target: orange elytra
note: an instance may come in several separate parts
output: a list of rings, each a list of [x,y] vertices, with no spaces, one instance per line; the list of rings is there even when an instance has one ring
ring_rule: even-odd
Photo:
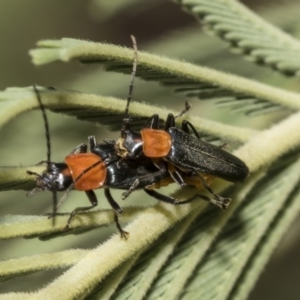
[[[166,131],[147,128],[141,129],[141,133],[143,142],[143,151],[145,156],[148,157],[155,158],[159,158],[167,156],[171,148],[171,139],[170,135]]]
[[[79,154],[74,154],[70,155],[65,158],[65,162],[68,166],[72,176],[73,181],[75,181],[75,186],[74,186],[76,190],[84,191],[91,190],[99,188],[104,184],[106,177],[107,171],[105,163],[101,161],[101,158],[97,155],[93,153],[81,153]],[[92,165],[96,165],[85,173],[83,172],[92,166]],[[78,176],[82,176],[77,181],[76,180]]]

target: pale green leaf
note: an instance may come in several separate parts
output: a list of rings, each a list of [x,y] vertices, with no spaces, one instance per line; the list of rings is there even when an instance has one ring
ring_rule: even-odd
[[[107,241],[91,250],[52,251],[48,254],[29,255],[0,262],[0,275],[2,280],[46,270],[71,267],[67,272],[39,290],[28,293],[10,293],[0,295],[0,299],[124,299],[137,299],[148,298],[175,299],[184,293],[182,299],[207,299],[245,299],[274,248],[299,210],[296,199],[298,194],[295,188],[299,183],[299,161],[293,162],[290,152],[300,148],[299,119],[299,95],[232,75],[145,53],[139,53],[140,63],[138,70],[142,78],[160,82],[180,92],[205,99],[216,99],[238,111],[253,112],[266,112],[270,110],[286,108],[293,110],[294,114],[281,121],[272,119],[274,126],[261,132],[231,126],[194,117],[192,112],[183,118],[190,120],[201,132],[245,144],[234,153],[243,159],[251,169],[251,177],[237,188],[233,186],[225,193],[234,199],[227,213],[206,206],[202,201],[181,207],[160,204],[146,208],[137,207],[125,209],[121,221],[131,222],[126,228],[130,233],[129,241],[122,241],[117,234]],[[124,100],[69,91],[40,89],[45,106],[51,110],[106,125],[119,131],[124,110]],[[61,232],[68,215],[58,216],[56,227],[44,216],[6,216],[1,218],[1,238],[8,239],[15,237],[37,237],[49,239],[57,236],[82,233],[113,222],[111,209],[76,215],[70,232]],[[129,74],[132,66],[132,50],[114,46],[67,39],[60,41],[46,42],[40,56],[46,62],[75,59],[101,62],[110,70]],[[0,127],[22,112],[38,107],[32,88],[24,89],[9,89],[0,94]],[[231,39],[245,38],[246,43],[238,47],[260,47],[253,59],[264,57],[269,66],[276,64],[284,71],[298,65],[279,64],[286,59],[282,54],[270,52],[265,46],[265,40],[258,37],[265,32],[256,33],[256,40],[247,33],[252,32],[252,26],[245,25],[238,34],[228,35]],[[0,186],[3,190],[18,189],[30,189],[34,183],[25,171],[35,167],[0,168]],[[158,112],[163,120],[170,110],[139,103],[132,103],[132,116],[141,118],[137,123],[140,127],[145,117]],[[218,51],[211,51],[197,46],[195,33],[191,44],[186,40],[178,38],[184,46],[190,45],[202,54],[204,58],[218,58]],[[231,13],[229,8],[224,9],[219,19],[205,18],[210,22],[224,22]],[[212,187],[223,195],[229,184],[217,180]],[[173,195],[181,199],[196,191],[187,189],[181,189]],[[210,11],[215,14],[219,1],[209,3]],[[279,158],[285,154],[291,159],[287,168],[287,162]],[[277,169],[266,172],[275,163]],[[259,19],[251,18],[254,23],[259,24]],[[128,81],[125,90],[120,95],[126,96]],[[225,30],[232,30],[232,26],[224,26]],[[61,241],[66,245],[68,236]],[[183,51],[182,58],[189,60]],[[158,53],[168,54],[159,49]],[[94,81],[100,80],[96,74]],[[261,82],[261,77],[253,75]],[[278,160],[282,163],[280,171]],[[49,245],[53,240],[43,243]],[[291,55],[290,60],[297,59]]]
[[[114,223],[114,216],[111,209],[107,209],[105,210],[97,210],[87,213],[80,213],[75,216],[71,222],[69,230],[64,230],[69,217],[69,213],[56,216],[55,227],[52,223],[52,220],[45,216],[26,216],[18,215],[1,217],[0,222],[1,228],[0,239],[10,239],[18,237],[24,237],[29,238],[40,237],[44,240],[59,236],[71,234],[77,234],[81,232],[93,229],[101,226],[105,226]],[[126,207],[123,213],[120,217],[121,222],[128,222],[141,213],[146,207]]]
[[[162,297],[165,299],[174,299],[179,297],[184,287],[189,281],[198,263],[203,260],[203,257],[210,248],[222,229],[230,219],[234,213],[251,189],[264,174],[264,172],[252,177],[247,183],[248,184],[241,187],[236,192],[231,194],[234,200],[226,214],[223,214],[218,210],[210,208],[201,213],[189,229],[188,233],[183,238],[175,249],[173,254],[166,265],[160,271],[146,299],[154,299],[158,297]]]
[[[299,186],[290,196],[288,200],[279,212],[274,220],[270,225],[265,235],[255,249],[252,254],[246,268],[242,272],[241,276],[236,282],[234,288],[229,297],[229,299],[238,300],[246,299],[253,288],[260,274],[264,269],[266,264],[269,260],[274,250],[278,245],[294,221],[295,221],[299,214],[300,209],[299,196]]]
[[[202,202],[195,202],[181,207],[173,207],[169,205],[159,204],[147,209],[124,229],[130,232],[130,242],[120,241],[119,236],[114,236],[102,245],[90,251],[88,255],[77,264],[43,289],[42,288],[35,296],[42,297],[51,294],[51,297],[59,297],[62,299],[68,299],[85,295],[88,290],[92,289],[111,272],[115,268],[144,249],[148,247],[164,232],[176,223],[193,211],[197,209],[201,212],[204,206]],[[286,153],[290,149],[300,145],[300,133],[293,129],[299,125],[299,114],[295,114],[268,130],[259,134],[239,149],[236,153],[245,160],[252,172],[267,166],[282,154]],[[282,135],[289,138],[277,149],[272,148],[272,141],[276,140],[275,136],[280,139]],[[257,210],[252,209],[249,217],[252,221],[253,216],[257,216]],[[60,291],[62,287],[67,293],[62,296]],[[281,203],[284,196],[280,196],[277,201]],[[294,180],[290,180],[287,188],[291,186]],[[216,190],[220,190],[221,185],[217,185]],[[229,184],[222,184],[222,189]],[[235,270],[239,270],[237,265]]]
[[[125,108],[125,101],[121,99],[71,91],[40,89],[42,100],[45,107],[50,109],[54,112],[66,114],[71,116],[75,116],[79,119],[110,126],[113,129],[120,131]],[[234,141],[245,141],[253,135],[256,131],[249,129],[236,127],[193,116],[186,115],[176,120],[178,125],[184,119],[191,121],[197,129],[205,134],[224,138]],[[12,117],[20,113],[33,108],[39,108],[36,96],[33,92],[32,86],[27,88],[10,88],[0,93],[0,103],[10,105],[12,112]],[[170,112],[176,115],[175,111],[165,109],[155,106],[143,103],[133,102],[130,107],[130,114],[134,120],[132,128],[140,128],[151,115],[155,114],[159,114],[162,124]]]
[[[159,271],[173,251],[178,242],[186,232],[199,213],[196,211],[180,222],[162,238],[161,238],[135,261],[134,267],[130,270],[130,274],[126,278],[126,282],[119,287],[114,295],[114,299],[131,299],[132,296],[135,300],[143,299],[146,293],[151,286]],[[112,282],[112,279],[119,275],[119,270],[115,270],[111,276],[101,284],[97,294],[102,296],[104,290],[108,289],[108,287],[116,289]]]
[[[211,69],[194,65],[184,62],[143,52],[139,52],[138,56],[139,60],[139,66],[137,75],[146,80],[152,80],[162,82],[164,85],[171,86],[193,96],[196,94],[202,98],[216,98],[223,99],[227,97],[234,97],[240,99],[249,98],[258,103],[265,102],[268,106],[273,105],[293,109],[299,109],[300,103],[298,94],[286,91],[237,76],[224,73]],[[38,49],[30,51],[34,63],[39,65],[52,62],[59,60],[66,62],[76,59],[85,63],[101,63],[105,65],[106,69],[118,72],[130,73],[132,68],[133,50],[112,45],[71,39],[63,39],[61,40],[45,40],[38,43]]]
[[[238,1],[234,0],[217,0],[213,1],[205,0],[175,0],[177,2],[206,24],[209,28],[222,38],[231,43],[233,47],[238,49],[243,53],[251,57],[253,61],[264,64],[285,74],[299,76],[300,74],[300,65],[299,58],[300,42],[291,36],[266,21],[248,9]]]
[[[70,250],[45,254],[36,255],[2,261],[0,261],[0,281],[9,280],[11,277],[22,276],[43,270],[47,270],[59,268],[64,268],[75,264],[87,254],[89,250],[72,249],[74,250]]]
[[[297,162],[287,167],[284,171],[277,174],[271,178],[264,179],[262,184],[257,186],[245,200],[241,207],[230,220],[204,258],[193,275],[183,292],[183,299],[227,299],[231,292],[235,284],[240,277],[242,272],[246,272],[247,264],[256,248],[261,244],[265,234],[269,231],[269,227],[286,206],[289,196],[299,183],[299,179],[300,159]],[[274,245],[270,244],[264,243],[264,247],[274,249]]]

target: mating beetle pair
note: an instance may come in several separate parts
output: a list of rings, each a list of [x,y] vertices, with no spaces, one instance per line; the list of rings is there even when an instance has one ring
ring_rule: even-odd
[[[40,162],[47,165],[46,170],[41,174],[29,171],[26,172],[36,177],[36,187],[26,195],[31,196],[45,190],[52,191],[54,202],[53,221],[56,214],[57,206],[57,191],[66,191],[60,202],[61,204],[69,191],[73,189],[85,192],[91,204],[90,206],[83,207],[79,207],[73,210],[66,224],[65,229],[69,228],[72,218],[79,212],[86,211],[95,207],[99,203],[93,189],[104,188],[105,196],[114,211],[114,219],[117,227],[122,237],[126,238],[127,233],[121,227],[118,220],[118,214],[122,213],[122,209],[113,198],[110,192],[110,188],[120,189],[134,191],[132,190],[143,189],[149,195],[158,200],[173,204],[185,204],[199,197],[208,201],[208,197],[196,194],[189,198],[180,202],[173,198],[159,193],[153,189],[169,184],[172,180],[167,171],[167,162],[162,162],[166,166],[158,169],[149,158],[145,157],[132,161],[122,159],[115,153],[115,141],[107,141],[98,145],[94,136],[89,136],[89,144],[90,152],[87,152],[88,148],[87,144],[81,144],[71,151],[69,155],[65,157],[64,162],[58,163],[51,162],[50,139],[47,119],[38,89],[34,85],[34,90],[43,112],[45,122],[48,153],[47,160]],[[188,181],[197,181],[193,176],[189,176]]]
[[[248,168],[241,160],[225,151],[221,148],[204,142],[200,139],[193,125],[187,121],[183,121],[181,130],[175,127],[175,115],[169,114],[163,131],[158,128],[159,117],[155,115],[150,118],[140,132],[130,131],[130,122],[128,115],[137,63],[137,49],[135,40],[132,36],[135,52],[133,69],[123,124],[121,132],[121,137],[116,143],[112,140],[98,145],[94,137],[89,137],[90,153],[87,153],[87,144],[82,144],[75,148],[65,159],[64,163],[53,163],[50,159],[50,140],[47,119],[38,90],[34,88],[44,116],[48,149],[47,168],[41,175],[28,171],[28,173],[36,176],[37,187],[27,195],[32,195],[43,190],[49,190],[53,192],[54,204],[53,216],[56,214],[56,192],[62,190],[66,191],[63,199],[72,188],[85,191],[92,206],[77,208],[71,213],[66,226],[68,228],[72,219],[77,212],[91,209],[97,205],[97,198],[93,189],[104,187],[105,196],[114,210],[115,221],[122,237],[126,237],[127,232],[123,231],[118,221],[118,214],[123,211],[110,194],[110,188],[125,189],[124,200],[133,190],[142,189],[151,196],[159,200],[174,204],[182,204],[190,202],[198,197],[211,202],[224,209],[228,206],[230,199],[219,196],[209,187],[207,181],[214,177],[219,177],[229,181],[242,181],[248,176]],[[213,195],[214,199],[197,194],[190,198],[179,202],[174,198],[160,194],[154,189],[172,182],[176,182],[182,186],[189,185],[202,186]],[[189,109],[188,104],[180,116]],[[195,136],[191,135],[191,129]]]

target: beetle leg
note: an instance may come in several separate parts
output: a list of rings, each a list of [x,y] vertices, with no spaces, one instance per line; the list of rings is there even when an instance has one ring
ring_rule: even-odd
[[[152,160],[154,164],[161,172],[166,171],[164,172],[168,171],[169,174],[174,181],[182,187],[186,186],[186,184],[180,173],[173,164],[168,163],[166,166],[166,164],[163,160],[159,159],[160,160],[154,160],[154,159]]]
[[[80,144],[69,153],[69,155],[81,153],[86,153],[87,151],[87,145],[83,143],[81,144]]]
[[[195,128],[189,121],[185,120],[183,120],[182,123],[182,127],[181,129],[185,132],[189,134],[190,134],[190,129],[191,129],[197,138],[201,139],[198,133]]]
[[[108,188],[104,188],[104,192],[105,196],[107,199],[110,205],[113,209],[113,210],[119,214],[122,214],[123,210],[119,205],[113,198],[110,192],[110,189]]]
[[[225,198],[215,193],[207,184],[205,180],[200,174],[196,173],[195,175],[197,175],[200,179],[204,188],[210,193],[214,196],[215,199],[211,199],[211,202],[225,210],[227,208],[231,201],[231,198]]]
[[[48,164],[48,161],[47,160],[43,160],[39,162],[35,165],[38,166],[39,166],[43,164]]]
[[[95,148],[97,144],[97,142],[95,136],[91,135],[92,136],[88,136],[88,138],[90,150],[92,153],[95,153]]]
[[[118,204],[113,198],[110,192],[109,188],[105,188],[104,191],[106,198],[113,209],[114,211],[114,220],[116,224],[116,226],[120,233],[122,239],[123,238],[126,240],[129,233],[123,230],[119,222],[118,215],[119,213],[120,215],[123,211],[121,207]]]
[[[122,193],[122,200],[125,200],[136,188],[137,190],[137,188],[141,181],[141,177],[139,178],[137,178],[131,186],[126,192]]]
[[[175,127],[175,119],[180,117],[188,111],[191,107],[190,103],[187,100],[185,103],[185,107],[179,114],[175,116],[171,113],[168,114],[165,124],[165,131],[172,127]]]
[[[35,172],[28,170],[25,172],[29,175],[33,175],[37,177],[41,177],[41,175]],[[37,189],[36,187],[35,189]],[[42,190],[41,188],[40,190]],[[35,194],[34,192],[33,194]]]
[[[231,200],[232,199],[226,198],[221,198],[229,201],[221,201],[213,199],[210,198],[204,195],[199,194],[195,194],[195,195],[187,199],[180,201],[176,199],[159,193],[153,190],[149,190],[145,189],[143,190],[149,195],[157,199],[158,200],[171,204],[176,205],[181,205],[189,203],[198,198],[212,203],[218,206],[223,209],[226,209],[229,204]]]
[[[142,128],[146,128],[157,129],[159,128],[159,115],[157,114],[155,114],[149,118],[143,126]]]
[[[110,163],[121,159],[116,155],[112,156],[110,152],[106,157],[105,157],[101,151],[99,152],[96,146],[97,146],[97,142],[95,136],[90,136],[88,137],[89,143],[89,145],[91,153],[93,153],[101,157],[101,159],[106,165],[110,164]],[[105,140],[103,141],[107,144],[115,144],[115,142],[111,140]]]
[[[152,197],[153,197],[158,200],[171,204],[175,205],[180,204],[178,203],[181,202],[176,199],[169,196],[164,195],[153,190],[150,190],[144,189],[145,192]]]
[[[182,187],[186,186],[186,182],[185,184],[184,180],[179,172],[175,169],[173,170],[175,171],[172,171],[168,169],[168,171],[172,179]]]
[[[175,118],[173,114],[171,113],[169,113],[166,120],[165,125],[165,126],[164,130],[167,131],[169,131],[167,130],[171,127],[175,127]]]
[[[118,214],[114,211],[114,221],[119,232],[122,239],[127,240],[129,233],[129,232],[123,230],[119,222]]]
[[[153,190],[144,189],[145,192],[149,195],[153,197],[158,200],[171,204],[175,205],[179,205],[186,204],[191,202],[197,198],[202,198],[203,200],[210,201],[210,198],[203,195],[200,195],[196,194],[193,196],[187,199],[180,201],[172,197],[164,195]]]
[[[184,114],[189,110],[191,106],[189,102],[187,101],[186,100],[185,107],[179,114],[175,116],[171,113],[168,114],[165,124],[165,131],[172,127],[175,127],[175,119],[180,117]]]
[[[169,163],[167,165],[167,169],[169,174],[174,181],[175,182],[178,184],[182,187],[186,186],[187,185],[182,177],[180,173],[175,166]]]
[[[91,152],[100,155],[97,152],[96,145],[97,147],[97,141],[95,136],[93,135],[89,136],[88,137],[89,144],[90,150]],[[114,145],[117,143],[113,140],[105,139],[103,140],[105,144],[109,144]]]
[[[158,171],[157,172],[144,175],[137,178],[134,182],[129,189],[122,194],[122,200],[125,200],[134,190],[138,188],[138,187],[142,182],[142,185],[143,187],[147,185],[147,180],[150,179],[152,180],[149,180],[153,182],[153,180],[152,179],[158,176],[160,177],[163,174],[167,172],[167,171],[166,167],[161,164],[155,165],[158,167]]]
[[[48,215],[48,219],[52,218],[56,218],[54,217],[59,214],[57,212],[58,210],[58,208],[62,205],[68,194],[73,188],[74,186],[74,181],[67,189],[64,194],[59,203],[56,205],[55,206],[52,213],[46,214]],[[53,191],[53,201],[54,199],[56,204],[57,200],[57,198],[56,200],[57,194],[55,188]],[[67,229],[67,225],[63,230]],[[69,224],[69,219],[68,222]]]
[[[201,139],[201,138],[195,128],[189,121],[185,120],[184,119],[182,123],[182,127],[181,129],[185,132],[189,134],[190,134],[190,132],[189,128],[193,131],[194,135],[198,138]],[[228,144],[229,143],[225,142],[218,146],[218,147],[222,149],[226,147]]]
[[[94,191],[92,190],[85,191],[85,192],[89,200],[92,205],[87,207],[79,207],[73,210],[70,215],[66,225],[63,229],[64,230],[65,230],[69,229],[71,221],[75,215],[79,212],[86,211],[91,209],[95,207],[98,203],[97,198]]]

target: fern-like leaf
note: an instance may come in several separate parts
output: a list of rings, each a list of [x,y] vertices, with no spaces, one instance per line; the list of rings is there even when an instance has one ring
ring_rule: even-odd
[[[192,96],[196,94],[203,99],[209,98],[222,99],[229,96],[238,99],[248,98],[258,100],[258,110],[262,108],[260,104],[262,100],[272,106],[279,106],[292,109],[299,108],[300,104],[299,97],[296,93],[288,92],[240,77],[219,72],[212,69],[202,67],[176,60],[149,54],[144,52],[139,52],[139,67],[137,75],[146,80],[151,80],[158,81],[168,86],[172,86],[175,90],[179,88],[183,92],[193,91]],[[42,41],[38,43],[39,48],[30,51],[34,63],[39,65],[52,62],[57,60],[68,61],[76,59],[84,63],[103,63],[108,70],[130,74],[132,65],[132,50],[107,44],[95,43],[70,39],[63,39],[61,40],[50,40]]]
[[[271,179],[263,180],[263,185],[258,185],[247,198],[245,202],[230,220],[203,260],[198,266],[198,271],[194,272],[192,278],[184,289],[184,297],[191,299],[231,299],[229,296],[235,284],[238,280],[242,272],[247,273],[247,263],[252,259],[252,255],[256,247],[260,246],[264,237],[272,224],[284,210],[291,210],[287,205],[289,197],[299,183],[299,174],[300,160],[288,167]],[[241,295],[241,299],[245,299],[245,295]],[[268,248],[272,245],[264,246]],[[266,260],[266,257],[260,259]]]
[[[251,176],[242,184],[236,186],[217,179],[211,187],[216,191],[233,198],[232,204],[225,213],[201,200],[182,206],[173,206],[161,203],[145,207],[138,206],[125,208],[120,220],[129,223],[124,229],[130,232],[129,240],[123,242],[117,234],[90,250],[76,250],[57,251],[47,254],[26,254],[26,247],[21,247],[23,256],[0,261],[0,281],[41,271],[69,268],[66,272],[32,293],[8,293],[0,295],[0,299],[39,299],[43,298],[72,299],[204,299],[245,299],[260,271],[289,224],[293,221],[300,208],[296,198],[299,193],[299,155],[295,154],[300,147],[300,124],[300,95],[240,77],[183,62],[142,52],[139,55],[138,77],[164,84],[164,91],[168,92],[167,86],[188,96],[216,100],[239,111],[253,114],[286,109],[295,112],[280,121],[272,119],[273,127],[258,131],[231,126],[188,115],[184,116],[206,135],[229,140],[242,145],[233,152],[249,166]],[[245,53],[248,46],[253,57],[252,50],[262,50],[257,57],[262,58],[270,66],[275,66],[285,72],[291,68],[283,63],[293,61],[295,57],[284,60],[282,47],[274,54],[260,37],[269,34],[280,38],[283,33],[262,22],[253,13],[243,24],[240,17],[228,19],[237,6],[235,17],[248,13],[244,8],[229,0],[206,2],[204,13],[199,12],[213,29],[223,33]],[[48,252],[50,243],[57,241],[56,237],[66,235],[62,240],[66,250],[70,234],[79,235],[81,245],[85,236],[81,233],[95,234],[94,244],[104,232],[87,232],[114,222],[111,210],[100,210],[76,215],[68,232],[62,231],[69,215],[59,215],[55,226],[44,216],[5,216],[0,219],[1,226],[0,239],[11,239],[18,237],[26,237],[25,244],[29,245],[37,237],[43,240],[53,240],[42,243]],[[40,63],[76,60],[86,63],[100,63],[105,65],[105,69],[130,74],[132,66],[132,50],[111,45],[68,39],[40,42],[40,48],[31,52],[35,60]],[[84,120],[102,124],[119,131],[124,113],[124,100],[69,91],[39,88],[46,108]],[[25,111],[39,107],[31,87],[22,89],[8,89],[0,94],[0,127],[14,117]],[[40,171],[39,167],[0,167],[0,190],[32,189],[34,179],[26,174],[27,169]],[[158,113],[163,121],[169,110],[133,101],[130,112],[138,129],[151,114]],[[182,200],[196,192],[192,189],[182,188],[171,195]],[[204,0],[184,1],[184,8],[193,9]],[[291,53],[293,39],[285,35],[286,41],[289,46],[286,53]],[[257,32],[256,25],[268,30]],[[145,200],[143,196],[138,198],[140,204]],[[256,35],[256,39],[252,38],[249,33]]]
[[[100,278],[104,278],[115,268],[135,255],[148,246],[175,223],[179,221],[192,212],[202,212],[204,207],[202,202],[194,202],[188,205],[180,207],[173,207],[169,205],[159,204],[147,209],[130,224],[125,229],[131,233],[130,239],[130,243],[120,242],[119,237],[114,236],[104,244],[92,250],[77,264],[46,287],[38,292],[35,296],[42,297],[49,295],[63,299],[68,299],[84,295],[99,283]],[[277,158],[285,153],[300,145],[300,132],[293,129],[299,126],[299,112],[266,131],[258,134],[236,152],[247,164],[252,172],[267,166]],[[287,137],[277,149],[274,149],[272,142],[277,139],[281,140],[282,136]],[[286,188],[292,189],[292,184],[298,176],[292,178]],[[283,197],[279,197],[277,211],[280,207],[279,203],[283,203]],[[62,297],[60,292],[62,288],[68,292]],[[272,220],[269,207],[266,208],[271,221]],[[240,268],[236,267],[236,272],[240,272]],[[257,214],[255,209],[252,209],[253,214]],[[229,184],[222,184],[223,188]],[[268,227],[266,222],[264,228]],[[221,189],[221,184],[217,186]],[[236,209],[238,204],[242,202],[237,202]],[[298,166],[294,167],[298,170]],[[250,251],[246,252],[250,255]],[[243,263],[247,262],[243,259]],[[269,198],[267,203],[270,203]]]
[[[209,28],[232,45],[232,47],[244,54],[257,63],[264,64],[285,74],[296,76],[300,76],[300,63],[298,54],[300,50],[300,42],[291,36],[262,19],[257,15],[249,10],[242,4],[235,0],[218,0],[214,1],[204,0],[175,0],[177,2],[206,24]]]
[[[61,113],[72,116],[76,116],[78,119],[109,126],[114,130],[120,130],[124,114],[125,100],[110,97],[106,97],[90,94],[81,93],[73,91],[64,91],[48,89],[40,90],[45,108],[50,108],[53,112]],[[198,130],[205,134],[220,137],[224,137],[230,141],[245,141],[255,133],[254,130],[227,125],[197,117],[185,115],[184,118],[192,122]],[[0,93],[0,104],[9,105],[13,113],[11,117],[18,115],[18,114],[33,108],[38,108],[38,102],[31,86],[28,88],[10,88]],[[162,126],[169,112],[177,114],[175,111],[165,109],[151,105],[148,105],[143,103],[133,102],[130,108],[130,114],[134,120],[132,124],[132,129],[139,129],[151,115],[158,114],[161,118],[161,124]],[[178,118],[177,123],[180,127],[180,123],[183,118]],[[5,121],[10,120],[6,117]]]

